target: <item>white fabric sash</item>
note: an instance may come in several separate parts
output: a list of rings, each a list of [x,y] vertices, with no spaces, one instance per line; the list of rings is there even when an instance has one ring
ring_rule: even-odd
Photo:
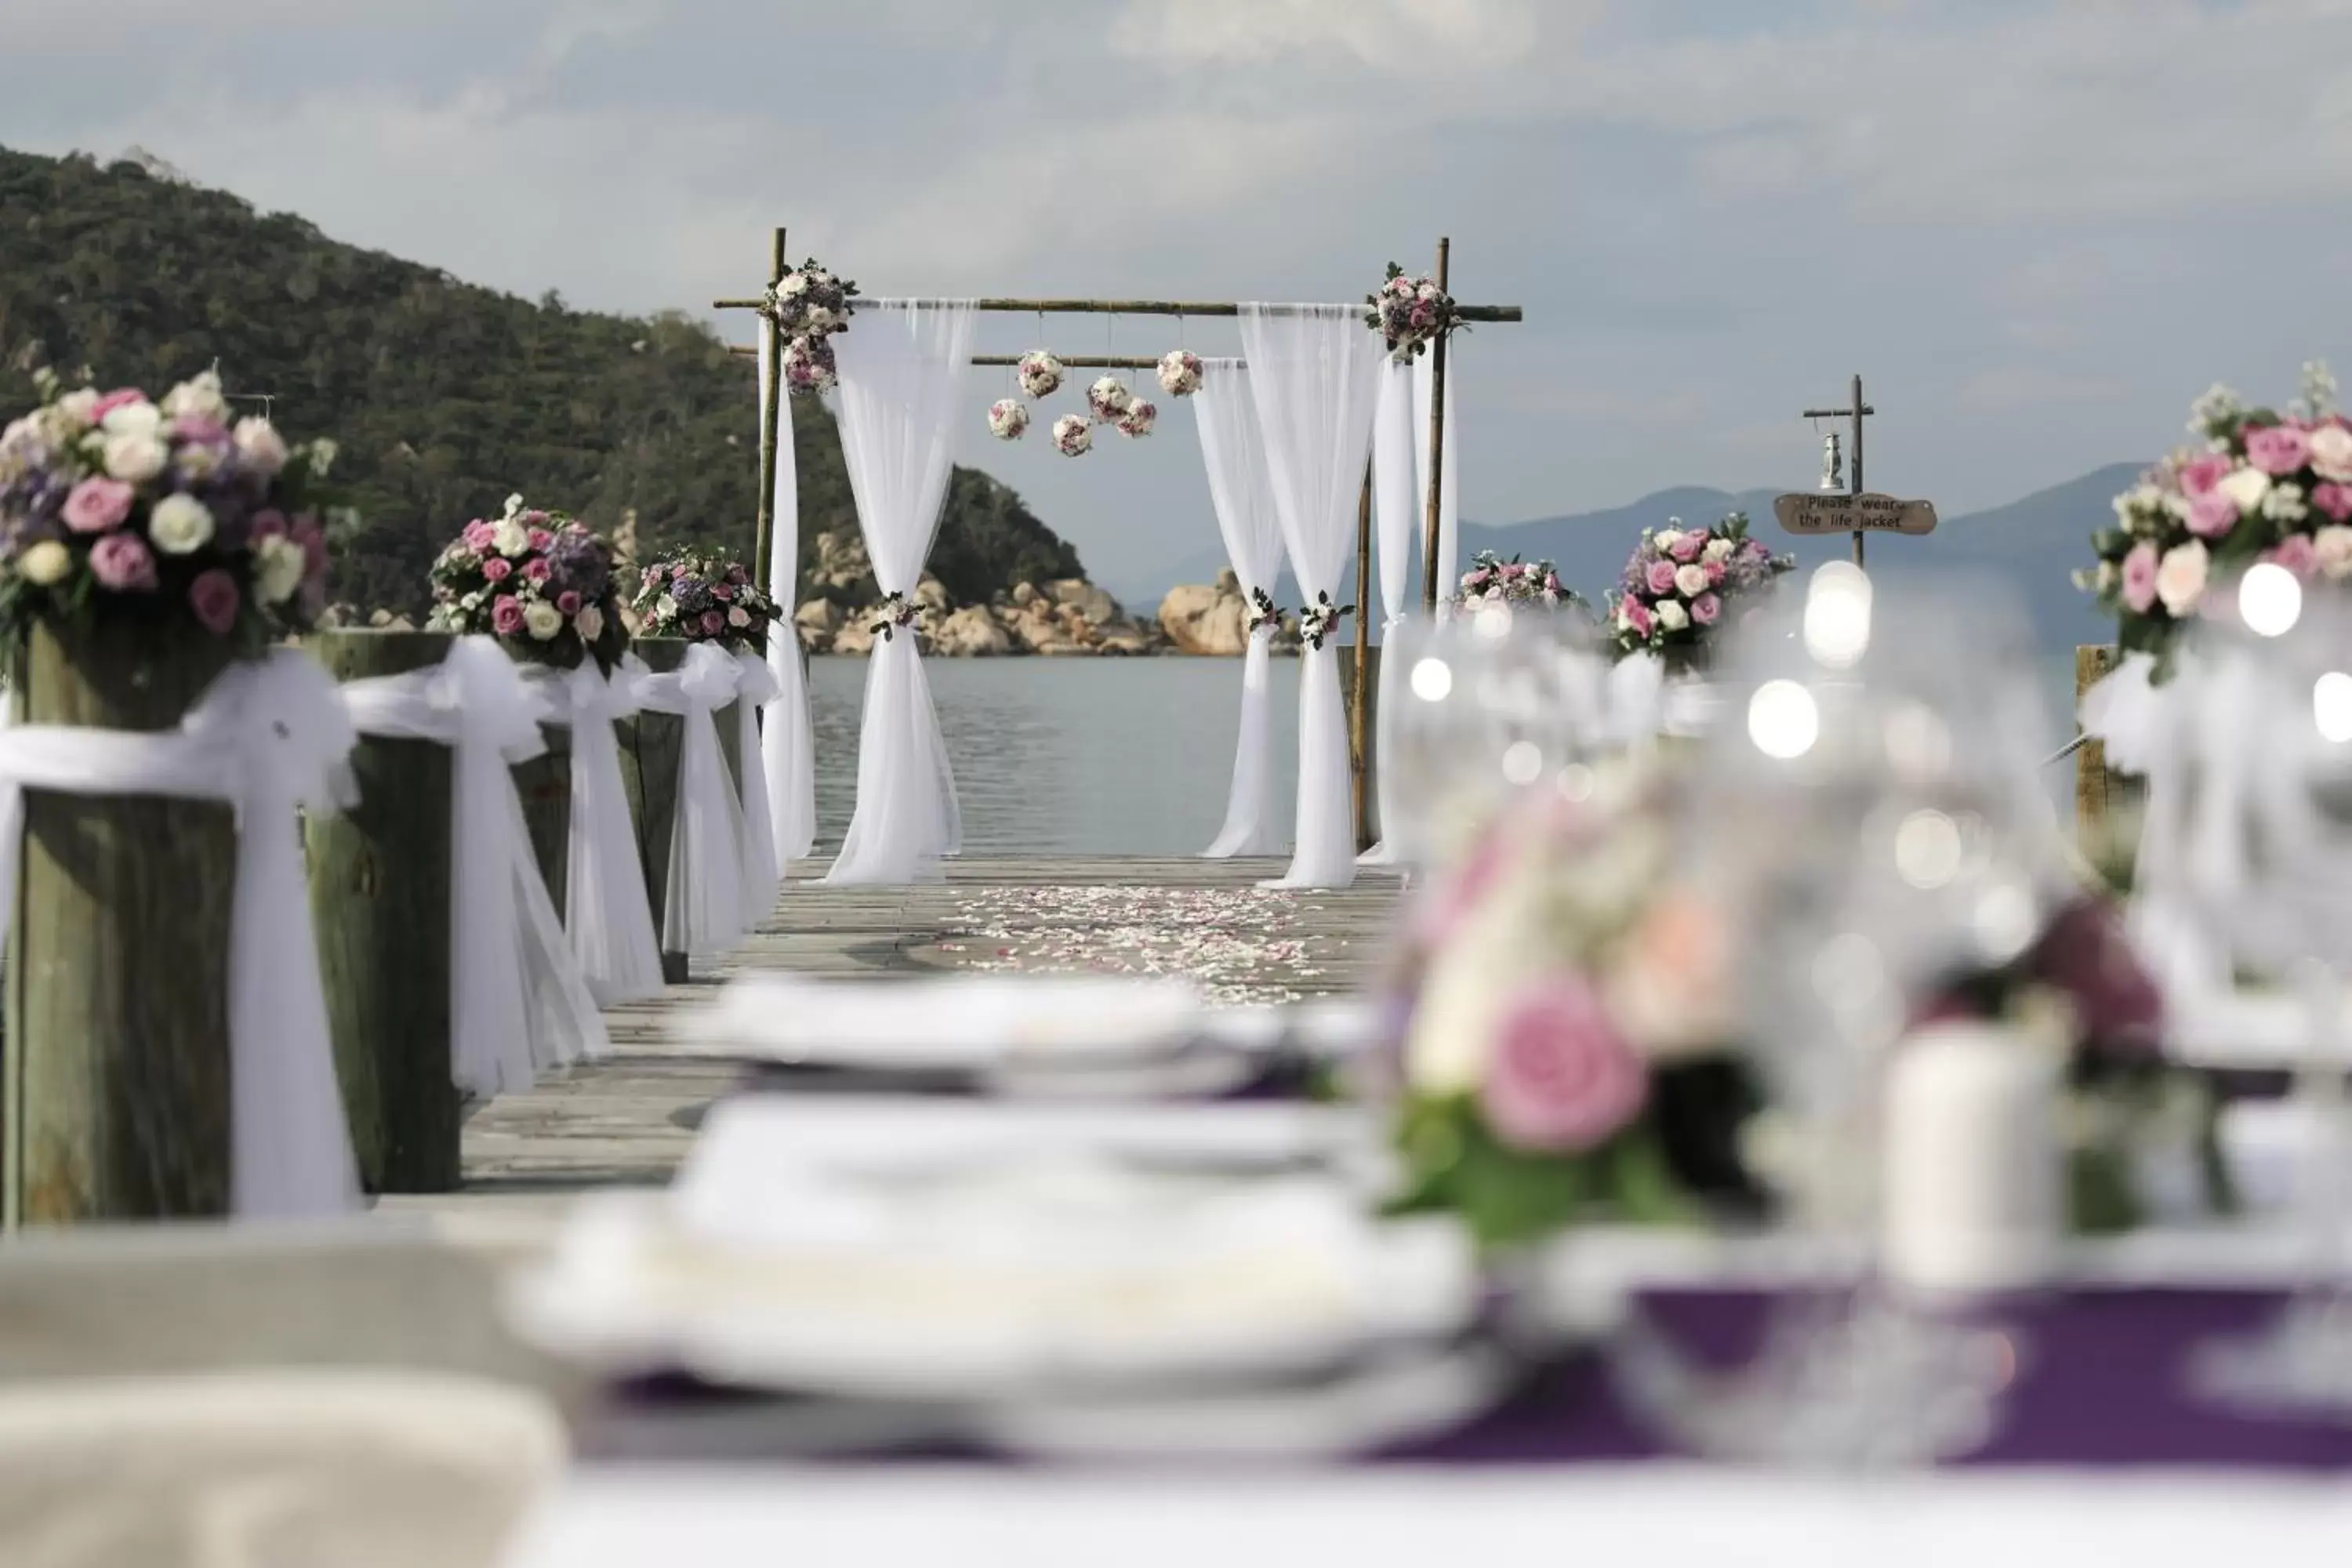
[[[281,649],[226,669],[175,730],[151,733],[43,725],[0,729],[0,940],[15,907],[26,788],[88,796],[133,795],[227,802],[237,815],[238,842],[230,942],[228,1016],[232,1059],[232,1213],[240,1218],[297,1218],[340,1214],[359,1206],[356,1166],[336,1073],[305,874],[299,811],[330,812],[352,796],[346,758],[356,739],[334,681],[311,658],[296,650]]]
[[[770,660],[746,651],[733,656],[738,670],[738,751],[741,767],[740,794],[743,831],[740,868],[743,899],[743,929],[748,932],[772,913],[786,858],[779,849],[772,813],[774,805],[763,752],[762,722],[775,723],[779,684]]]
[[[1374,428],[1373,469],[1379,585],[1382,613],[1380,639],[1381,653],[1375,702],[1373,746],[1376,814],[1382,837],[1358,858],[1360,865],[1394,864],[1402,858],[1389,837],[1397,811],[1389,761],[1402,677],[1402,659],[1391,658],[1399,631],[1406,625],[1414,545],[1422,532],[1414,487],[1416,449],[1411,366],[1392,361],[1384,368]],[[1369,614],[1369,588],[1360,584],[1359,595],[1366,599],[1362,613]],[[1440,584],[1441,594],[1451,592],[1451,583]]]
[[[351,681],[341,689],[352,722],[361,734],[426,741],[452,749],[450,1045],[452,1079],[458,1088],[478,1098],[530,1087],[536,1072],[603,1053],[609,1043],[601,1016],[541,874],[510,767],[544,752],[540,707],[507,654],[490,637],[467,637],[455,641],[441,665],[397,675]]]
[[[572,733],[570,820],[566,861],[566,931],[592,994],[602,1006],[660,994],[665,984],[641,859],[631,822],[614,722],[638,710],[637,680],[650,673],[632,655],[606,679],[590,660],[569,671],[526,664],[519,670],[541,706],[541,721],[570,727]]]
[[[778,416],[775,471],[771,500],[771,559],[766,588],[779,609],[769,631],[765,659],[776,689],[763,699],[759,742],[779,881],[788,873],[790,861],[809,857],[815,837],[813,727],[803,665],[795,626],[799,515],[795,447],[789,397]],[[769,332],[759,333],[761,360],[759,390],[763,432],[767,411]]]
[[[681,717],[683,730],[661,923],[662,951],[692,955],[711,955],[730,949],[744,932],[746,900],[740,868],[745,837],[743,814],[720,747],[714,718],[717,710],[736,700],[740,673],[735,658],[712,643],[689,645],[679,670],[641,677],[636,696],[643,710]]]

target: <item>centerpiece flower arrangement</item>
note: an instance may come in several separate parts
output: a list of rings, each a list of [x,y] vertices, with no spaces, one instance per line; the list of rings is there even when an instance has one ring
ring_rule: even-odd
[[[274,640],[310,628],[324,608],[328,548],[322,487],[336,449],[326,439],[289,447],[266,418],[232,419],[217,377],[201,374],[154,401],[137,389],[64,391],[53,373],[43,373],[41,405],[0,431],[0,637],[20,639],[36,621],[87,625],[127,620],[162,627],[184,620],[231,643],[241,657],[259,657]]]
[[[1431,277],[1410,277],[1393,261],[1387,266],[1384,282],[1378,290],[1367,296],[1366,325],[1381,333],[1393,359],[1414,359],[1444,332],[1465,330],[1455,303]]]
[[[1736,601],[1794,569],[1793,557],[1775,554],[1749,534],[1747,516],[1735,511],[1710,527],[1685,529],[1677,517],[1664,530],[1646,530],[1625,566],[1621,586],[1610,595],[1608,626],[1621,656],[1654,651],[1670,663],[1696,663],[1702,658],[1714,631]]]
[[[778,614],[776,602],[751,579],[750,570],[723,552],[688,547],[667,552],[644,567],[631,609],[639,637],[666,637],[717,643],[730,652],[759,652],[765,648],[769,628]]]
[[[2194,404],[2189,428],[2203,444],[2172,453],[2114,501],[2116,524],[2093,535],[2095,563],[2074,580],[2116,619],[2118,646],[2155,657],[2157,680],[2168,679],[2179,637],[2204,606],[2209,584],[2255,562],[2273,561],[2301,576],[2340,580],[2352,574],[2352,421],[2329,407],[2336,386],[2324,365],[2306,365],[2303,398],[2285,414],[2246,406],[2234,393],[2217,385]]]
[[[992,404],[988,411],[988,423],[991,434],[1000,440],[1018,440],[1026,433],[1031,422],[1031,416],[1025,404],[1016,399],[1005,398]]]
[[[1016,366],[1015,374],[1021,392],[1029,399],[1041,399],[1050,395],[1060,388],[1065,379],[1065,367],[1062,362],[1049,351],[1038,350],[1023,354]]]
[[[1189,396],[1199,389],[1203,376],[1203,366],[1199,355],[1180,348],[1164,354],[1157,366],[1157,377],[1165,394],[1176,397]]]
[[[1561,585],[1554,563],[1547,559],[1523,563],[1517,555],[1506,562],[1494,551],[1480,551],[1475,555],[1471,569],[1461,576],[1454,602],[1458,609],[1486,605],[1538,603],[1548,606],[1581,604],[1580,596]]]
[[[1055,447],[1063,456],[1075,458],[1086,454],[1092,447],[1090,422],[1085,415],[1070,414],[1058,417],[1051,428],[1051,436]]]
[[[434,606],[427,622],[428,630],[497,636],[517,657],[568,669],[590,657],[607,673],[625,652],[629,634],[622,617],[611,545],[583,524],[557,512],[525,507],[520,495],[512,495],[497,521],[476,519],[436,557],[431,571]]]
[[[772,320],[785,341],[781,369],[788,389],[794,394],[821,394],[836,384],[836,359],[828,339],[848,329],[857,284],[839,278],[812,258],[770,284],[759,310]]]

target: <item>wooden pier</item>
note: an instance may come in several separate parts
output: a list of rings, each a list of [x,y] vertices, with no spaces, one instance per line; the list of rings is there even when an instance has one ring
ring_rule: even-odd
[[[677,1020],[734,973],[766,971],[829,977],[919,977],[960,970],[1191,975],[1222,1002],[1277,1001],[1346,992],[1372,978],[1388,956],[1399,878],[1370,869],[1346,891],[1279,891],[1256,886],[1283,870],[1281,860],[966,858],[950,862],[946,882],[911,887],[825,887],[821,864],[797,868],[772,915],[744,946],[656,998],[608,1012],[612,1055],[474,1109],[463,1139],[464,1190],[452,1195],[381,1199],[384,1214],[421,1214],[467,1228],[516,1222],[533,1229],[583,1189],[666,1183],[685,1153],[705,1109],[744,1081],[748,1066],[682,1048],[671,1034]]]

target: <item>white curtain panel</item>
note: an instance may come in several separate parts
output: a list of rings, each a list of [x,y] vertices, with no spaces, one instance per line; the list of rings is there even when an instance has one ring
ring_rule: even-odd
[[[1223,538],[1245,598],[1260,588],[1272,595],[1284,560],[1282,535],[1247,370],[1241,362],[1226,359],[1204,361],[1202,385],[1192,396],[1211,495]],[[1272,626],[1250,635],[1245,651],[1239,728],[1228,805],[1222,829],[1202,858],[1270,855],[1281,842],[1275,820],[1269,749],[1269,701]]]
[[[1378,404],[1385,349],[1354,306],[1244,303],[1239,322],[1282,532],[1305,602],[1337,590],[1344,571]],[[1357,868],[1349,795],[1349,766],[1338,675],[1339,631],[1318,649],[1302,649],[1298,784],[1294,859],[1276,887],[1325,888],[1349,886]]]
[[[1383,837],[1359,858],[1360,864],[1392,865],[1402,858],[1386,836],[1392,820],[1392,770],[1387,764],[1402,675],[1401,661],[1389,657],[1396,634],[1410,618],[1410,579],[1419,555],[1423,505],[1416,491],[1417,453],[1426,436],[1416,440],[1412,366],[1391,359],[1383,368],[1373,443],[1373,464],[1377,559],[1382,617],[1380,640],[1382,651],[1378,679],[1374,738],[1376,810]]]
[[[949,479],[957,420],[968,413],[962,398],[975,319],[971,301],[896,300],[861,306],[855,329],[836,338],[842,444],[862,529],[877,583],[884,592],[912,595],[937,531]],[[860,744],[856,808],[841,850],[825,879],[835,884],[892,884],[940,879],[939,859],[961,848],[961,822],[953,780],[913,632],[909,628],[876,642],[869,660]]]
[[[787,876],[791,860],[805,858],[813,848],[815,831],[813,731],[803,659],[794,623],[799,526],[796,462],[789,397],[780,417],[772,508],[771,562],[766,587],[781,611],[769,631],[766,658],[777,691],[760,707],[760,743],[768,818],[772,825],[777,879]],[[766,331],[760,332],[761,365],[759,391],[762,431],[766,429],[769,340]]]
[[[1456,391],[1459,376],[1459,339],[1450,337],[1447,342],[1447,376],[1440,505],[1438,594],[1440,620],[1445,617],[1449,597],[1461,574],[1458,544],[1458,484]],[[1433,380],[1433,359],[1426,352],[1412,362],[1414,436],[1413,442],[1417,506],[1414,536],[1418,548],[1425,550],[1426,504],[1429,487],[1429,431]]]

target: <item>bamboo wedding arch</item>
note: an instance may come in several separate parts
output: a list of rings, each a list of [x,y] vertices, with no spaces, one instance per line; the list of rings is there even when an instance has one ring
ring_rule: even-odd
[[[761,344],[732,351],[751,357],[764,352],[763,422],[760,436],[760,479],[755,519],[755,581],[769,582],[774,544],[773,489],[783,413],[781,336],[773,319],[760,315]],[[1366,716],[1370,675],[1369,615],[1362,602],[1370,594],[1371,475],[1369,461],[1359,507],[1354,688],[1349,716],[1350,773],[1360,848],[1368,816]],[[1437,605],[1449,328],[1433,340],[1426,490],[1422,545],[1424,613],[1433,615]],[[978,311],[1027,314],[1077,314],[1237,317],[1240,302],[1128,299],[988,297],[971,301]],[[1524,317],[1517,305],[1455,306],[1454,320],[1465,323],[1518,323]],[[1155,368],[1159,360],[1112,356],[1063,358],[1069,368]],[[789,270],[786,227],[772,230],[768,283],[772,288]],[[1438,239],[1433,278],[1443,293],[1449,288],[1450,238]],[[714,300],[716,310],[759,311],[765,302],[761,297]],[[1019,363],[1013,355],[973,355],[974,365],[1004,366]],[[798,605],[785,607],[787,621]]]

